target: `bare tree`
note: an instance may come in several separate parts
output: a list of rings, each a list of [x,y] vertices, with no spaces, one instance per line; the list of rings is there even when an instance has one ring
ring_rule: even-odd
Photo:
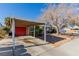
[[[74,4],[48,4],[48,7],[46,9],[45,8],[43,13],[40,18],[41,19],[47,21],[45,22],[52,20],[52,25],[54,25],[56,27],[57,31],[58,35],[59,33],[60,28],[61,29],[63,25],[67,25],[67,24],[69,20],[69,19],[73,18],[74,14],[73,13],[73,9],[75,8],[76,4],[72,5]]]

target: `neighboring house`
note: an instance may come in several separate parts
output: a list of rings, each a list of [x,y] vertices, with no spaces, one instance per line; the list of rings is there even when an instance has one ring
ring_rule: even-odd
[[[75,25],[67,25],[67,27],[62,28],[60,31],[60,33],[65,34],[79,34],[79,26]]]

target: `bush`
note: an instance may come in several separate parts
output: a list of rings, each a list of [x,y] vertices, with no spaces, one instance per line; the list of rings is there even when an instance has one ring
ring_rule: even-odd
[[[6,27],[8,26],[4,27],[3,26],[3,30],[5,30],[9,35],[10,29],[10,27]]]
[[[43,31],[42,28],[38,27],[37,28],[36,26],[35,31],[36,36],[41,36]]]
[[[36,26],[35,29],[35,33],[36,35],[34,36],[41,36],[43,31],[43,29],[38,26]],[[30,28],[31,34],[32,36],[34,32],[34,28],[32,27]]]
[[[0,38],[4,38],[6,34],[6,30],[5,32],[4,30],[0,28]]]

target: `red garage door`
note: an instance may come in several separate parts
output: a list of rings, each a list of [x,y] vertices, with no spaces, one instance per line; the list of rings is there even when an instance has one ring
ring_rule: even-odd
[[[15,32],[16,32],[16,36],[25,36],[27,33],[27,31],[26,27],[16,27]]]

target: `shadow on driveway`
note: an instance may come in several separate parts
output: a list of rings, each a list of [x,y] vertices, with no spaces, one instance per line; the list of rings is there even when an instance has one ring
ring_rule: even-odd
[[[4,47],[0,48],[0,56],[13,56],[13,51],[14,53],[14,56],[31,56],[31,54],[29,53],[27,53],[27,51],[24,47],[24,45],[19,45],[14,48],[16,48],[14,52],[13,50],[12,47]]]

